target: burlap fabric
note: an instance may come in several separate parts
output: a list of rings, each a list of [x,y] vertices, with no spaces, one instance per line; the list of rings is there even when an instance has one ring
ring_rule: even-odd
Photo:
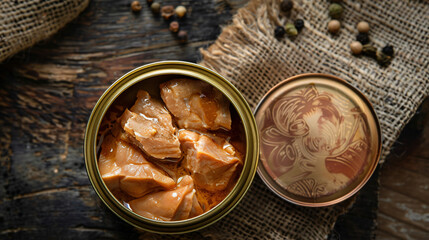
[[[336,37],[327,33],[326,27],[329,20],[328,9],[329,1],[295,1],[295,6],[290,17],[280,17],[279,1],[271,0],[253,0],[245,7],[240,9],[234,17],[232,24],[224,28],[217,41],[206,50],[202,50],[203,59],[201,64],[213,69],[234,83],[247,99],[251,106],[255,107],[265,93],[278,82],[291,76],[303,73],[327,73],[341,77],[362,91],[372,101],[379,118],[383,134],[383,151],[381,162],[385,160],[390,148],[404,126],[409,120],[429,92],[429,75],[428,70],[429,52],[429,4],[424,2],[396,0],[372,1],[342,1],[345,8],[341,31]],[[202,235],[209,235],[216,239],[322,239],[326,238],[339,215],[346,211],[347,207],[353,200],[335,206],[322,208],[304,208],[287,203],[271,193],[257,176],[252,187],[238,206],[228,215],[213,226],[202,231]],[[391,64],[385,68],[379,66],[372,58],[351,56],[349,43],[354,40],[357,33],[356,24],[363,19],[371,24],[370,38],[378,49],[390,42],[395,48],[395,56]],[[286,38],[279,41],[273,36],[275,26],[300,17],[305,20],[305,29],[293,40]]]
[[[88,4],[89,0],[32,0],[22,1],[2,0],[0,3],[0,62],[4,60],[8,57],[20,51],[33,45],[38,42],[51,36],[73,19],[78,16],[79,13],[83,11]]]

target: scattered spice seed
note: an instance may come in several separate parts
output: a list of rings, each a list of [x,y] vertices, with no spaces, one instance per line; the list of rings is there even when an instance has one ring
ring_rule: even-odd
[[[338,19],[341,18],[343,12],[343,8],[340,4],[336,3],[332,3],[329,7],[329,16],[334,19]]]
[[[292,0],[283,0],[280,5],[280,7],[281,11],[286,12],[284,13],[288,12],[293,9],[293,5],[294,5]]]
[[[153,0],[147,0],[147,4],[150,6],[153,2]]]
[[[338,20],[331,20],[328,24],[328,31],[333,34],[335,34],[340,30],[341,24]]]
[[[168,20],[174,15],[175,11],[174,7],[171,5],[166,5],[168,6],[163,6],[161,9],[161,16],[166,20]]]
[[[142,7],[139,1],[134,1],[131,3],[131,7],[132,11],[136,13],[141,11]]]
[[[362,51],[363,47],[361,43],[358,41],[353,41],[350,45],[351,52],[356,55],[359,55]]]
[[[364,46],[363,44],[362,53],[363,55],[368,56],[374,58],[376,57],[377,49],[373,46],[369,44],[365,44]]]
[[[364,21],[362,21],[358,23],[357,26],[357,30],[361,33],[368,33],[370,29],[370,27],[368,23]]]
[[[274,31],[274,36],[277,38],[282,38],[285,34],[286,32],[284,27],[282,26],[277,26]]]
[[[187,42],[188,36],[186,31],[182,30],[181,29],[178,33],[178,35],[177,35],[179,40],[180,40],[181,43],[183,43]]]
[[[177,7],[176,7],[175,11],[176,15],[180,18],[184,17],[187,11],[187,9],[183,6],[179,6]]]
[[[158,14],[160,13],[161,5],[160,3],[156,2],[155,2],[151,4],[151,10],[154,14]]]
[[[382,48],[382,52],[387,55],[389,56],[393,56],[394,55],[394,51],[393,46],[389,45],[386,45],[386,46]]]
[[[287,35],[291,37],[297,36],[298,32],[294,25],[295,24],[289,23],[288,22],[285,26],[285,30]]]
[[[370,42],[369,37],[367,33],[359,33],[356,38],[356,40],[360,42],[364,45],[369,43]]]
[[[179,30],[179,23],[176,21],[172,21],[170,24],[169,30],[174,33],[178,32]]]
[[[376,59],[378,63],[382,66],[384,66],[388,65],[391,61],[391,59],[392,57],[385,54],[381,51],[377,51],[376,54]]]
[[[301,19],[297,19],[294,21],[294,25],[295,27],[298,31],[299,33],[304,27],[304,21]]]

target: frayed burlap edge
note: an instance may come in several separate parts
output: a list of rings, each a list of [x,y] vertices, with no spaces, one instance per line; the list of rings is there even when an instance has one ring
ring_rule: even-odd
[[[405,3],[398,1],[386,1],[374,3],[370,1],[344,1],[346,16],[343,20],[343,28],[339,36],[332,36],[326,32],[326,25],[329,20],[326,11],[329,2],[311,2],[295,1],[294,11],[289,18],[282,15],[279,10],[279,1],[266,1],[254,0],[237,12],[231,25],[225,27],[217,40],[206,50],[200,50],[203,57],[201,65],[211,68],[227,78],[243,93],[250,105],[254,108],[265,92],[280,81],[297,74],[311,72],[329,73],[343,78],[366,94],[373,104],[379,118],[383,134],[383,152],[379,163],[383,163],[393,144],[406,124],[429,93],[428,54],[427,49],[429,20],[422,15],[429,10],[427,5],[420,3]],[[302,208],[285,202],[282,210],[276,196],[266,197],[279,208],[273,209],[267,214],[258,216],[258,198],[268,194],[260,180],[256,179],[250,191],[239,206],[219,223],[203,231],[203,235],[218,239],[245,239],[249,237],[260,239],[325,239],[339,216],[347,211],[355,201],[355,197],[335,206],[304,211],[296,210]],[[386,68],[381,67],[371,59],[352,56],[347,46],[354,38],[356,33],[355,24],[365,18],[379,31],[373,34],[374,45],[379,48],[393,40],[396,51],[396,55],[391,65]],[[299,16],[306,20],[306,29],[295,39],[276,40],[273,35],[274,27]],[[326,216],[327,221],[311,221],[321,215]],[[277,227],[261,231],[260,226],[266,226],[271,224]],[[284,218],[285,224],[275,223],[286,214],[291,218]],[[413,28],[414,33],[406,32],[409,25]],[[243,224],[247,219],[252,219],[251,224]]]
[[[89,0],[67,0],[63,1],[59,0],[33,1],[8,1],[0,1],[0,62],[24,49],[32,46],[40,41],[50,37],[79,15],[88,5]]]

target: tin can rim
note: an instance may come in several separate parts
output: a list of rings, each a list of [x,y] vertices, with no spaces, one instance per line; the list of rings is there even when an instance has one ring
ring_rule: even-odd
[[[298,200],[292,197],[284,195],[278,190],[279,186],[271,183],[270,179],[271,177],[267,174],[263,165],[259,160],[257,171],[258,174],[268,188],[279,197],[289,202],[300,206],[311,207],[327,207],[342,202],[351,197],[359,191],[368,181],[374,172],[378,164],[381,155],[382,147],[382,134],[378,117],[371,102],[369,100],[363,93],[343,79],[329,74],[319,73],[305,73],[290,77],[278,83],[267,92],[264,95],[259,102],[254,111],[255,118],[260,108],[265,101],[271,94],[284,85],[298,80],[309,78],[324,78],[332,80],[345,86],[354,92],[367,105],[376,126],[377,140],[377,147],[375,156],[370,165],[363,179],[350,191],[339,197],[332,200],[321,202]]]
[[[227,80],[222,76],[214,71],[198,64],[182,61],[161,61],[144,65],[134,69],[123,75],[117,80],[104,92],[95,105],[89,118],[85,133],[84,152],[86,169],[90,182],[97,194],[107,207],[123,220],[136,227],[147,231],[159,233],[184,233],[198,230],[214,223],[229,213],[241,200],[249,188],[255,176],[259,155],[259,138],[255,120],[249,105],[239,91]],[[141,216],[125,208],[109,191],[102,180],[97,166],[96,145],[98,130],[105,113],[118,96],[131,86],[152,77],[157,75],[182,75],[195,78],[209,83],[221,91],[229,99],[231,103],[236,109],[243,123],[246,137],[246,157],[242,172],[235,186],[228,196],[220,203],[215,207],[202,215],[186,220],[165,222],[148,219]],[[154,74],[147,74],[151,72]]]

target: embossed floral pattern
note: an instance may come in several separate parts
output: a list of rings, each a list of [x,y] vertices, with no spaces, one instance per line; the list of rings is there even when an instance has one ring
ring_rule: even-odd
[[[294,194],[312,198],[327,195],[346,187],[362,170],[369,151],[368,143],[369,137],[365,116],[353,102],[343,96],[330,93],[329,89],[319,89],[312,84],[303,88],[295,90],[280,97],[274,101],[272,107],[266,110],[262,122],[258,122],[261,129],[261,160],[271,177],[281,186]]]

